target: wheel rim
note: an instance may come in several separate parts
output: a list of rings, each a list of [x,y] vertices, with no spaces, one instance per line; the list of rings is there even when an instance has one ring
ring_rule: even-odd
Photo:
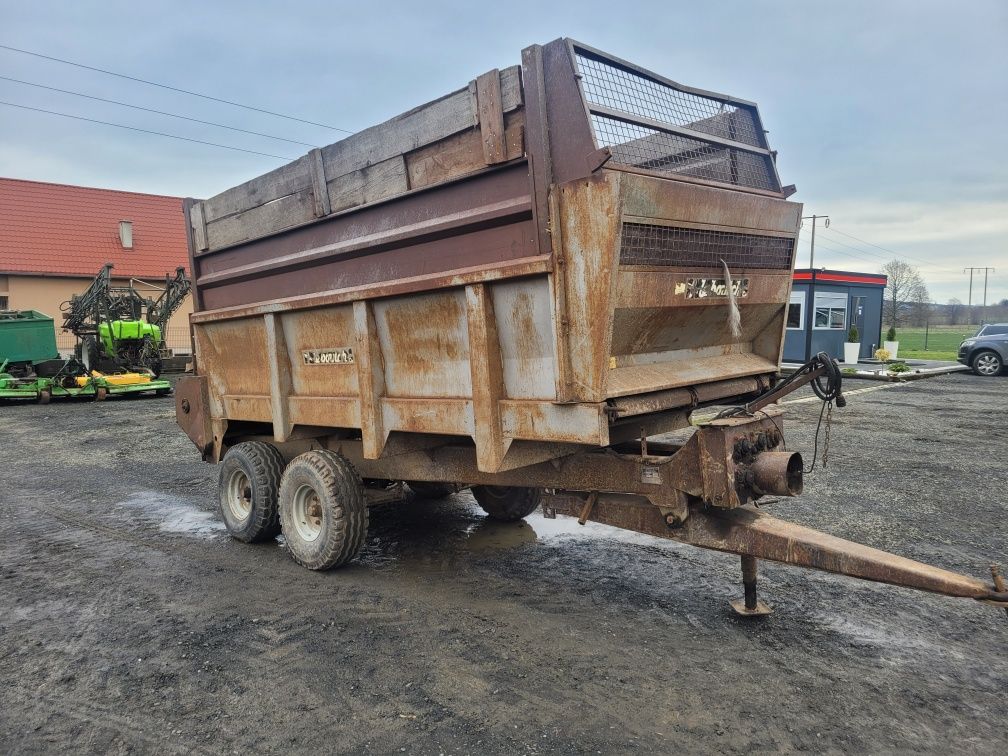
[[[294,528],[300,538],[307,542],[312,542],[319,538],[322,531],[322,519],[323,511],[321,502],[315,490],[310,485],[301,485],[293,495],[291,512]]]
[[[240,521],[244,521],[250,516],[252,508],[252,493],[249,478],[242,470],[234,470],[228,481],[226,493],[226,503],[233,516]]]
[[[994,375],[1000,368],[999,362],[995,356],[991,354],[983,354],[977,358],[976,363],[977,370],[984,375]]]

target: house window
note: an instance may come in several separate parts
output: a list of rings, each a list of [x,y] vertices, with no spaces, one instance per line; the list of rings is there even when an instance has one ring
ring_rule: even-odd
[[[846,329],[847,295],[834,293],[815,293],[815,310],[814,329]]]
[[[0,311],[8,309],[8,295],[0,295]]]
[[[804,316],[805,292],[792,292],[788,306],[786,327],[789,329],[804,329]]]

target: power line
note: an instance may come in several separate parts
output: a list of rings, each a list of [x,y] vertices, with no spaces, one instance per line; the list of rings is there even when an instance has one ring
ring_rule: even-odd
[[[853,253],[847,252],[832,246],[821,239],[817,239],[817,247],[824,247],[826,251],[835,254],[840,254],[862,262],[867,262],[877,265],[879,261],[860,256]]]
[[[289,161],[296,159],[288,157],[237,147],[146,129],[95,119],[32,107],[0,100],[0,105],[59,116],[67,118],[100,124],[133,131],[155,135],[236,151]]]
[[[859,238],[836,229],[831,230],[850,238],[894,255],[912,260],[924,265],[934,265],[934,264],[924,260],[904,253],[900,253],[885,247],[871,243]],[[837,240],[833,240],[837,243],[844,243]],[[878,253],[869,253],[873,255]],[[885,259],[881,256],[878,257]]]
[[[900,253],[894,251],[888,248],[877,245],[867,241],[860,238],[835,229],[833,229],[835,233],[839,233],[850,238],[881,250],[888,252],[892,254],[900,255]]]
[[[0,44],[0,49],[19,53],[113,76],[217,102],[294,121],[321,127],[350,134],[354,132],[338,127],[276,112],[172,86],[92,66],[10,46]]]
[[[316,147],[316,145],[269,134],[249,130],[224,124],[212,122],[178,114],[145,107],[110,99],[104,98],[27,81],[5,76],[0,76],[0,80],[8,81],[43,89],[72,95],[101,102],[109,103],[138,110],[231,130],[243,133],[310,147]]]

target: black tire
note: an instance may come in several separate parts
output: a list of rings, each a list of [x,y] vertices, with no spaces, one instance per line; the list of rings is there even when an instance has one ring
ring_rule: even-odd
[[[280,484],[279,504],[281,527],[289,553],[296,562],[312,570],[327,570],[344,564],[357,556],[365,543],[369,521],[369,515],[361,479],[352,464],[339,454],[326,450],[316,450],[299,455],[287,466]]]
[[[997,353],[991,350],[981,350],[974,355],[971,361],[971,368],[976,375],[984,377],[992,377],[1000,374],[1004,366],[1002,359]]]
[[[532,513],[540,505],[542,490],[537,488],[494,486],[473,486],[472,492],[478,504],[487,514],[492,519],[509,522],[522,519]]]
[[[278,494],[285,462],[279,451],[272,445],[262,442],[244,442],[230,448],[223,459],[219,476],[219,503],[221,515],[230,535],[239,541],[250,543],[272,539],[280,532],[278,510]]]
[[[48,404],[51,399],[51,391],[48,389],[41,389],[36,398],[37,404]]]
[[[442,499],[455,493],[459,490],[458,486],[452,483],[420,481],[405,481],[407,485],[418,498],[427,499]]]
[[[101,357],[98,344],[94,336],[85,336],[75,349],[76,355],[79,360],[87,370],[88,375],[94,370],[98,370]]]

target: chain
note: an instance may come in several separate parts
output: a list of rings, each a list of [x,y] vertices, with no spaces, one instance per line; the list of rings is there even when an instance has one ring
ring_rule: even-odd
[[[830,442],[831,423],[833,407],[833,402],[829,401],[827,404],[826,425],[824,447],[822,459],[822,463],[824,468],[828,466],[828,461]]]

